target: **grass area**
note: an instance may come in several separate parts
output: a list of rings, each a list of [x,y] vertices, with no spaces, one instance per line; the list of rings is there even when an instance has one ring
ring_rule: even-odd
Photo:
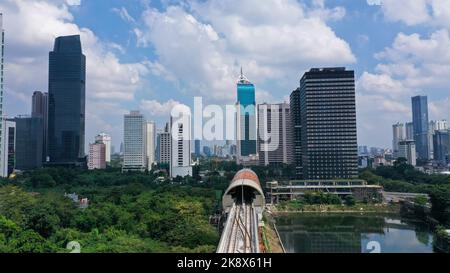
[[[267,234],[266,227],[265,225],[262,230],[263,230],[263,237],[264,243],[266,250],[267,253],[272,253],[271,247],[269,242],[267,238]]]

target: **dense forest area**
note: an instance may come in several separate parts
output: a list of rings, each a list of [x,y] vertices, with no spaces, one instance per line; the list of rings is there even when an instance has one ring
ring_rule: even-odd
[[[82,252],[214,252],[219,240],[219,232],[209,222],[209,217],[220,209],[221,196],[236,172],[242,167],[233,163],[209,161],[201,165],[194,177],[176,178],[172,182],[160,173],[121,173],[119,169],[112,169],[93,171],[57,168],[47,168],[21,174],[14,179],[0,180],[0,252],[70,252],[66,245],[74,240],[80,244]],[[387,191],[427,193],[431,196],[432,215],[444,226],[450,225],[450,176],[438,175],[428,175],[417,171],[400,159],[394,166],[362,170],[359,177],[373,184],[380,184]],[[265,168],[259,167],[253,168],[260,178],[262,183],[275,179],[288,180],[293,170],[288,166]],[[352,207],[356,201],[351,198],[340,200],[325,194],[305,195],[305,204],[344,204]],[[88,208],[80,208],[78,203],[64,196],[67,193],[75,193],[81,198],[89,198]],[[199,171],[204,172],[200,179]]]
[[[66,247],[69,242],[76,241],[80,244],[82,252],[214,252],[219,239],[218,231],[209,224],[209,217],[216,210],[220,194],[220,183],[214,186],[208,184],[200,185],[188,179],[176,184],[155,182],[157,175],[151,174],[121,174],[119,170],[93,171],[86,171],[70,169],[44,169],[19,175],[15,180],[1,180],[0,185],[0,252],[69,252]],[[79,208],[77,203],[64,196],[65,193],[76,193],[82,198],[89,198],[89,208]]]
[[[429,194],[432,207],[432,215],[443,225],[450,225],[450,176],[437,174],[433,175],[426,174],[416,170],[413,166],[407,164],[405,159],[400,159],[395,162],[394,166],[381,166],[376,169],[367,169],[361,172],[360,178],[365,180],[372,184],[382,185],[385,191],[398,192],[424,193]]]

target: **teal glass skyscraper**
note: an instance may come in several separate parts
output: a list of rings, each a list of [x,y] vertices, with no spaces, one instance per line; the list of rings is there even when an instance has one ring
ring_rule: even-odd
[[[79,35],[72,36],[65,36],[56,38],[53,51],[49,53],[49,100],[48,123],[48,153],[50,164],[63,165],[83,165],[84,153],[85,125],[85,89],[86,67],[86,58],[83,54]]]
[[[241,73],[237,83],[237,116],[238,114],[237,123],[237,147],[238,159],[242,157],[246,157],[252,155],[256,155],[257,151],[256,142],[257,133],[256,135],[256,120],[255,109],[256,105],[255,92],[255,86],[244,76],[241,67]]]

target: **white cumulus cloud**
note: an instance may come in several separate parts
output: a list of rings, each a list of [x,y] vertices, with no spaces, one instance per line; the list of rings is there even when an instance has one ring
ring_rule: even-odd
[[[244,1],[232,0],[224,2],[215,0],[203,1],[192,0],[183,5],[170,5],[163,11],[149,8],[142,15],[143,27],[134,29],[140,47],[154,47],[159,62],[167,71],[176,76],[177,82],[185,91],[193,95],[202,95],[207,99],[230,102],[235,99],[235,83],[241,64],[249,78],[258,85],[266,81],[271,81],[283,86],[286,90],[281,93],[271,90],[275,96],[281,98],[297,84],[300,73],[311,66],[334,65],[344,65],[354,63],[356,59],[347,42],[337,36],[327,24],[327,20],[338,20],[346,14],[342,7],[326,8],[323,1],[314,1],[313,5],[308,7],[294,0],[266,0],[262,6],[259,1],[253,0]]]

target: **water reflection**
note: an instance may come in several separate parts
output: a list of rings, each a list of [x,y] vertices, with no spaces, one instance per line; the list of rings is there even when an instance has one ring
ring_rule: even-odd
[[[296,214],[277,217],[277,226],[282,240],[287,252],[294,253],[368,253],[372,252],[393,253],[426,253],[433,252],[433,236],[426,226],[418,222],[411,222],[396,216],[374,215],[337,215]]]

